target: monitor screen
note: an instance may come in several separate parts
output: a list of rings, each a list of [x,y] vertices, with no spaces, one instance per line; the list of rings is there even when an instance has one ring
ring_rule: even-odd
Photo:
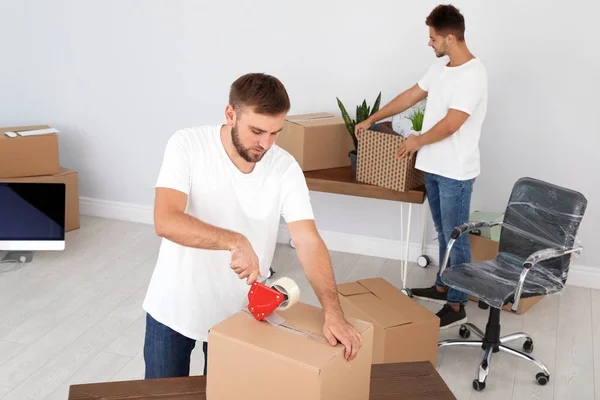
[[[65,228],[65,215],[66,185],[62,183],[20,183],[0,183],[0,251],[5,250],[9,251],[20,250],[64,250]]]

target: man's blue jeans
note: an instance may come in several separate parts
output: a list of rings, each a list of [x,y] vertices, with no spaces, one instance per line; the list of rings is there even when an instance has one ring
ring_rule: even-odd
[[[195,340],[184,336],[168,327],[155,320],[150,314],[147,314],[146,321],[146,328],[144,348],[145,372],[145,379],[151,379],[189,376],[191,354],[196,344]],[[203,342],[204,361],[204,375],[206,375],[208,350],[206,342]]]
[[[474,179],[462,181],[426,173],[426,190],[434,225],[438,235],[439,249],[439,267],[436,279],[436,286],[447,287],[440,279],[440,271],[451,234],[455,227],[469,221],[471,197]],[[472,262],[468,235],[464,234],[454,243],[447,266]],[[447,303],[456,305],[468,303],[468,294],[449,288]]]

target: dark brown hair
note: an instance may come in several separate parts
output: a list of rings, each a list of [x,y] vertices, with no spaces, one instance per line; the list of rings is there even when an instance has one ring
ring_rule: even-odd
[[[464,18],[457,8],[449,4],[447,5],[439,5],[435,7],[426,19],[426,25],[434,28],[437,33],[443,36],[447,36],[448,34],[452,34],[460,41],[464,41],[465,23]]]
[[[244,107],[249,107],[255,112],[259,114],[274,116],[289,112],[290,106],[290,99],[284,86],[276,77],[262,73],[249,73],[238,78],[232,85],[230,90],[229,101],[236,111],[241,111]]]

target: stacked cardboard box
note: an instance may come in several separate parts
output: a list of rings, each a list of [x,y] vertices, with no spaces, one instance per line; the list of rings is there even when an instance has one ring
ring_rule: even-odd
[[[32,133],[51,129],[46,125],[28,126],[0,128],[0,182],[26,182],[65,183],[66,190],[65,231],[68,232],[80,228],[78,181],[78,172],[60,167],[58,140],[58,134],[52,132],[36,134]]]

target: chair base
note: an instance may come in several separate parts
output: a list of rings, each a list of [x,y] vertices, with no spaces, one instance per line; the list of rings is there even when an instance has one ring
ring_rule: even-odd
[[[546,366],[539,360],[527,354],[533,352],[533,340],[529,335],[523,332],[516,333],[500,337],[500,326],[499,321],[500,315],[500,310],[496,308],[491,308],[488,322],[485,333],[477,327],[469,322],[461,325],[459,332],[460,336],[465,339],[451,339],[438,342],[438,348],[455,346],[470,347],[477,347],[483,349],[483,356],[479,366],[478,376],[473,382],[473,388],[478,391],[485,389],[487,379],[490,369],[492,356],[494,353],[501,352],[517,357],[534,364],[542,371],[536,375],[537,384],[544,385],[550,380],[550,374]],[[525,339],[522,352],[505,345],[520,339]],[[482,340],[464,340],[470,337],[471,331]]]

